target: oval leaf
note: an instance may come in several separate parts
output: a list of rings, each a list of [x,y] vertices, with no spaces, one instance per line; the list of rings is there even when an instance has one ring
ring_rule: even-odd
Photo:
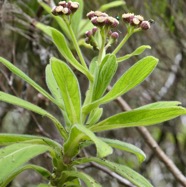
[[[59,88],[61,92],[64,103],[65,110],[69,119],[71,123],[72,124],[81,123],[81,98],[78,81],[76,77],[70,68],[63,62],[55,58],[51,58],[51,63],[52,71]]]

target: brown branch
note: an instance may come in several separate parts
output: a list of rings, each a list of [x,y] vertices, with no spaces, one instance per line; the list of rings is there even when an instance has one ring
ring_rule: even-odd
[[[85,168],[93,166],[94,167],[100,170],[105,173],[114,178],[121,184],[125,185],[127,187],[137,187],[134,185],[129,181],[121,176],[114,172],[109,170],[109,169],[105,167],[100,165],[100,164],[93,162],[91,162],[83,166],[78,166],[79,169],[85,169]],[[90,157],[89,156],[85,149],[84,148],[83,153],[86,157]]]
[[[177,167],[173,162],[164,152],[159,146],[152,136],[151,135],[147,129],[148,128],[142,127],[136,127],[137,130],[141,135],[144,139],[145,141],[148,145],[154,152],[156,154],[160,161],[162,161],[167,168],[172,174],[179,183],[185,187],[186,187],[186,178]],[[117,101],[123,111],[127,111],[131,110],[131,108],[127,103],[125,100],[120,97],[115,101]]]
[[[117,179],[118,182],[125,185],[127,187],[137,187],[132,184],[126,179],[122,177],[116,173],[111,171],[105,167],[102,166],[94,162],[91,162],[91,165],[100,170],[106,173],[112,177],[116,179]]]

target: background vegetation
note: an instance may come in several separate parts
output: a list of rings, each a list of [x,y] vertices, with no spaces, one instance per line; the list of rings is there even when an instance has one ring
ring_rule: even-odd
[[[155,24],[145,33],[137,34],[128,41],[128,48],[123,49],[122,53],[125,54],[129,53],[142,44],[151,45],[152,49],[147,51],[145,55],[150,54],[160,59],[159,65],[150,77],[141,85],[122,98],[133,108],[156,101],[167,100],[178,100],[182,102],[183,106],[186,106],[186,65],[185,61],[186,57],[186,35],[185,31],[186,25],[186,2],[182,0],[173,1],[169,0],[155,1],[157,0],[143,0],[137,1],[126,0],[125,6],[108,10],[109,14],[113,16],[120,16],[125,12],[133,12],[136,14],[141,14],[146,18],[155,20]],[[46,88],[44,77],[44,69],[50,57],[54,55],[60,56],[53,45],[47,45],[51,43],[45,35],[32,26],[31,21],[35,19],[46,24],[53,25],[57,24],[53,20],[39,5],[36,0],[28,0],[24,1],[20,0],[15,1],[11,0],[0,1],[0,55],[8,59],[23,70],[31,77],[42,86]],[[124,163],[138,171],[150,180],[154,186],[161,187],[179,187],[180,185],[165,166],[148,146],[137,130],[131,127],[130,129],[118,130],[106,132],[108,136],[126,141],[136,145],[144,150],[147,155],[146,160],[141,167],[135,158],[130,155],[119,151],[110,159],[115,160],[119,163]],[[186,135],[186,116],[160,125],[148,128],[161,147],[177,166],[183,174],[186,174]],[[51,129],[50,122],[43,118],[38,118],[38,116],[25,110],[8,105],[4,103],[0,103],[0,132],[40,134],[58,139],[54,129]],[[30,101],[48,110],[58,116],[56,108],[52,105],[48,101],[18,78],[13,75],[6,69],[0,65],[0,90],[13,94]],[[109,174],[93,166],[88,165],[83,169],[96,175],[99,171],[99,181],[104,186],[122,187],[127,185],[122,184],[117,178],[113,179]],[[26,186],[31,180],[33,184],[41,179],[34,173],[27,171],[14,180],[12,187]],[[85,4],[85,14],[91,10],[97,10],[102,5],[112,1],[106,0],[98,0],[92,1],[84,0]],[[117,103],[113,102],[108,106],[105,116],[109,116],[117,111],[121,110]],[[139,57],[134,57],[122,65],[118,71],[117,76],[127,68],[137,61]],[[45,166],[48,159],[46,155],[41,159],[35,159],[31,161]],[[82,89],[87,86],[85,78],[77,71]],[[88,61],[94,56],[94,52],[87,54],[86,49],[83,49]],[[122,33],[126,32],[125,26],[118,29]],[[117,155],[121,155],[123,159],[118,159]],[[49,0],[45,2],[53,3]],[[45,130],[42,129],[45,125]]]

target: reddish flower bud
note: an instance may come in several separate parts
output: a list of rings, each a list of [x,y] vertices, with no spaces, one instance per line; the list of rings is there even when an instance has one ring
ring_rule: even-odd
[[[111,38],[115,40],[119,38],[119,36],[118,32],[114,32],[110,35],[111,37]]]
[[[69,1],[67,7],[72,11],[70,12],[75,12],[79,7],[79,3],[77,2],[75,2]]]
[[[92,30],[92,33],[93,35],[97,32],[98,28],[96,27],[95,26]]]
[[[93,25],[97,26],[98,25],[97,18],[96,16],[95,16],[91,18],[91,21]]]
[[[86,37],[89,37],[93,34],[92,31],[86,31],[85,34]]]
[[[132,19],[133,21],[134,15],[133,13],[127,13],[122,15],[123,21],[127,23],[131,23]]]
[[[62,15],[63,13],[63,7],[61,6],[57,6],[52,9],[52,14],[55,15]]]
[[[90,11],[89,14],[88,12],[86,16],[90,19],[93,17],[95,17],[95,12],[94,11]]]
[[[101,17],[97,17],[97,25],[100,26],[104,26],[106,22],[107,17],[106,19],[106,17],[99,16]]]
[[[150,29],[150,25],[149,21],[142,21],[142,24],[141,22],[140,26],[142,30],[146,30]]]
[[[58,5],[65,7],[67,7],[67,5],[66,1],[61,1],[57,3],[59,4]]]

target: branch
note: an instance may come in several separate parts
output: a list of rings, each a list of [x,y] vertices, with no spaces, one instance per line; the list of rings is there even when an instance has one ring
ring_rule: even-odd
[[[154,152],[158,157],[164,164],[167,168],[172,174],[179,183],[185,187],[186,187],[186,178],[177,167],[173,162],[164,152],[159,146],[152,136],[151,135],[147,129],[148,128],[142,127],[136,127],[137,130],[141,135],[144,139],[145,141],[148,145]],[[131,108],[127,103],[125,100],[120,97],[115,101],[117,101],[123,111],[127,111],[131,110]],[[110,86],[109,89],[111,88]]]
[[[85,169],[85,168],[93,166],[94,167],[98,169],[112,177],[116,179],[119,183],[123,184],[127,187],[137,187],[131,183],[131,182],[117,174],[117,173],[114,172],[109,170],[109,169],[94,162],[90,162],[89,164],[82,166],[84,167],[80,166],[78,167],[81,169]],[[83,150],[83,154],[87,157],[89,156],[85,149]]]

